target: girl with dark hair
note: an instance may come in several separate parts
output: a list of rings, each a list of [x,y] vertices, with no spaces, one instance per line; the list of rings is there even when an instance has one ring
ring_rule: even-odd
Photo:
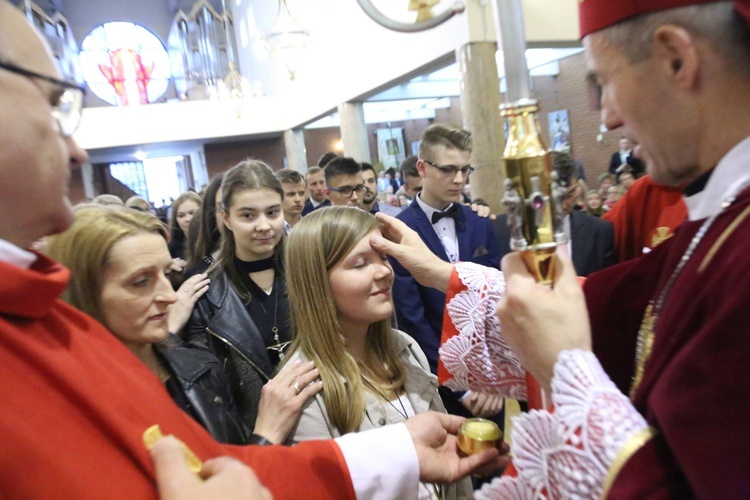
[[[186,249],[190,222],[195,214],[199,211],[202,204],[202,199],[197,193],[190,191],[181,194],[172,205],[169,227],[170,236],[169,249],[171,256],[176,259],[187,260]]]
[[[203,198],[204,202],[199,213],[195,217],[198,230],[194,233],[191,226],[190,238],[192,243],[185,273],[185,278],[198,274],[204,273],[218,258],[221,236],[223,232],[223,222],[221,222],[221,209],[216,207],[221,207],[221,185],[224,175],[220,174],[212,179],[206,188]]]
[[[284,240],[283,191],[280,181],[269,166],[258,160],[246,160],[227,171],[221,185],[221,212],[224,232],[217,261],[208,271],[211,282],[208,292],[198,301],[183,335],[189,343],[214,353],[223,363],[246,425],[255,429],[253,440],[281,443],[293,426],[304,402],[320,390],[321,384],[310,384],[319,374],[313,363],[296,363],[272,378],[290,343],[289,314],[283,265]]]

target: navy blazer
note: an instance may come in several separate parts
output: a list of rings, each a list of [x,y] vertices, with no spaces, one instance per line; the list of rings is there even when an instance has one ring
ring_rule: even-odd
[[[572,211],[570,215],[571,235],[571,256],[577,275],[583,277],[617,263],[617,258],[614,248],[613,226],[609,221],[576,211]],[[498,216],[496,220],[492,221],[492,227],[499,244],[501,257],[510,252],[510,234],[507,224],[507,215],[503,214]]]
[[[642,160],[633,156],[632,152],[626,157],[626,164],[630,166],[634,177],[638,178],[645,173],[645,166]],[[612,154],[608,172],[614,175],[618,175],[617,169],[619,168],[622,163],[619,151]]]
[[[327,199],[319,205],[317,207],[313,207],[311,200],[309,197],[305,204],[301,213],[301,216],[304,216],[319,208],[321,208],[332,205],[329,199]]]
[[[395,275],[393,294],[399,328],[413,337],[424,351],[433,373],[437,372],[438,351],[441,335],[446,295],[437,290],[419,285],[405,268],[394,259],[390,259]],[[459,251],[459,260],[498,268],[500,257],[498,243],[493,234],[489,219],[479,217],[466,206],[458,205],[459,209],[456,224],[456,229]],[[445,261],[449,261],[439,237],[417,202],[413,202],[396,217],[401,220],[417,232],[432,252]]]

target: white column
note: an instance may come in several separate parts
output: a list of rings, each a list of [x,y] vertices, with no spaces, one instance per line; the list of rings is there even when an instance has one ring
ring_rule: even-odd
[[[360,162],[371,162],[367,133],[362,102],[347,102],[339,105],[338,110],[340,118],[340,126],[343,145],[343,155],[351,157]]]
[[[461,83],[461,92],[460,99],[463,117],[464,127],[472,133],[473,139],[472,165],[476,168],[470,180],[472,199],[481,198],[489,204],[492,213],[503,213],[504,208],[501,202],[503,194],[503,175],[501,166],[505,140],[502,121],[498,109],[501,99],[495,54],[497,47],[494,42],[472,42],[459,47],[456,51]]]
[[[291,129],[284,131],[283,135],[287,165],[286,167],[304,174],[307,170],[307,155],[304,136],[303,129]]]

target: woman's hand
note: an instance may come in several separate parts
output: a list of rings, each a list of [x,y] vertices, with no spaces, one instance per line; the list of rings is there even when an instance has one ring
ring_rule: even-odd
[[[471,391],[460,401],[465,408],[470,411],[473,416],[478,417],[485,418],[493,416],[497,414],[502,410],[504,401],[502,396],[486,393]]]
[[[177,291],[177,301],[170,306],[168,321],[169,332],[177,334],[181,331],[189,319],[195,305],[198,299],[205,294],[209,287],[210,280],[206,274],[199,274],[193,276],[184,282]]]
[[[179,258],[173,258],[170,263],[170,270],[173,272],[179,273],[183,271],[187,265],[187,261],[183,259]]]
[[[323,385],[322,380],[315,381],[319,374],[313,361],[304,363],[299,360],[287,366],[265,385],[262,389],[258,415],[253,433],[261,436],[276,444],[282,443],[286,438],[296,423],[302,408],[305,403],[322,389]]]

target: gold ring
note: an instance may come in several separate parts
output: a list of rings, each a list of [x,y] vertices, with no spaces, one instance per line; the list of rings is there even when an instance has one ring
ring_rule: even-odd
[[[297,395],[301,392],[302,389],[298,381],[296,379],[292,385],[292,387]]]

